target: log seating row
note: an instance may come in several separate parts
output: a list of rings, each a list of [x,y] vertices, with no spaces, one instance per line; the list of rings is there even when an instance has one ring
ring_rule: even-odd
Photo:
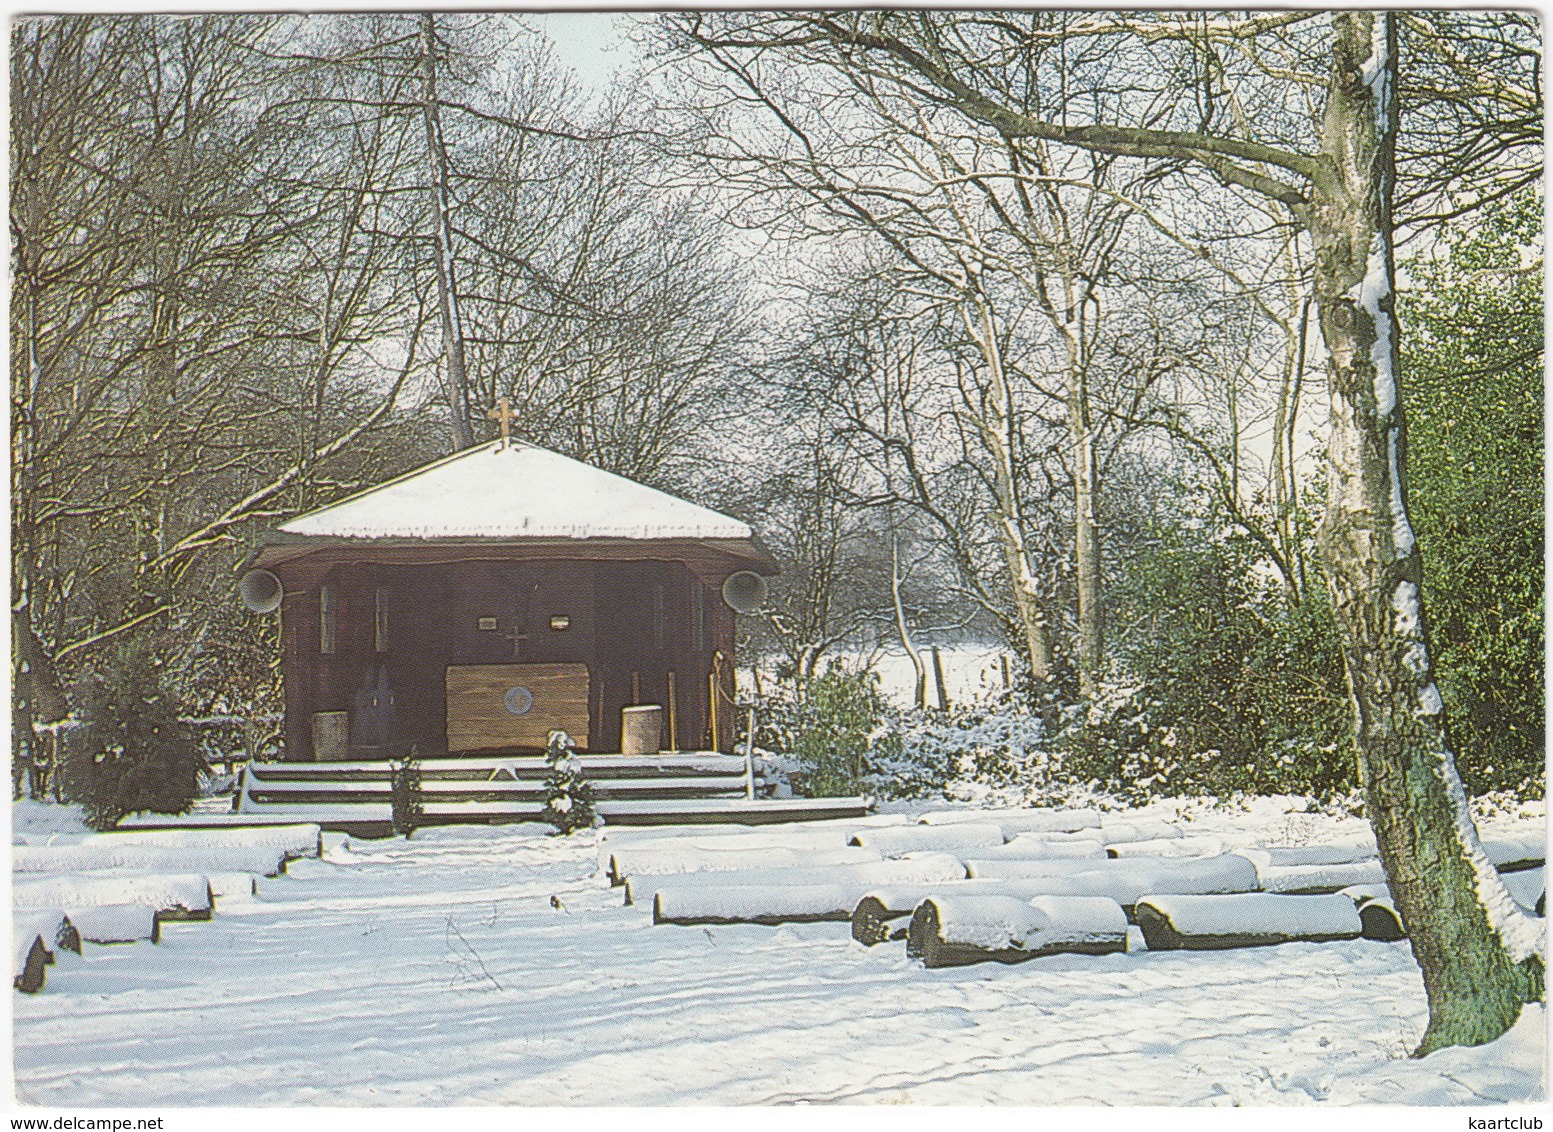
[[[1358,939],[1393,941],[1406,938],[1370,842],[1225,851],[1219,838],[1188,836],[1164,822],[1116,820],[1080,812],[986,811],[927,815],[914,824],[887,821],[851,831],[817,828],[784,842],[780,833],[697,837],[692,848],[672,838],[600,847],[611,881],[627,885],[628,903],[651,897],[655,923],[679,924],[849,921],[853,938],[866,946],[905,941],[908,954],[935,968],[987,961],[1012,963],[1057,953],[1104,954],[1127,950],[1130,923],[1149,950],[1207,950]],[[1522,908],[1539,917],[1544,911],[1541,840],[1534,836],[1484,838],[1484,848]],[[910,869],[925,858],[958,860],[964,870],[952,876],[911,876]],[[879,854],[872,863],[845,857],[845,845]],[[636,859],[656,874],[638,878],[631,871]],[[706,859],[718,862],[710,872],[696,868]]]
[[[164,921],[210,921],[218,896],[240,898],[257,894],[257,876],[280,876],[291,859],[322,854],[322,835],[317,825],[205,830],[130,831],[91,835],[56,845],[54,836],[18,834],[13,849],[13,987],[25,993],[36,993],[44,988],[47,966],[53,964],[59,947],[80,954],[84,944],[159,943]],[[180,867],[207,868],[201,872],[165,872]]]

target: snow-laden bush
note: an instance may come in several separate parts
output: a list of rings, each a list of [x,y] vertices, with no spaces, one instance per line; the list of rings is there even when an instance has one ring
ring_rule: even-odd
[[[878,675],[868,671],[850,671],[834,660],[823,673],[809,680],[794,691],[767,697],[756,706],[763,738],[777,753],[787,755],[798,764],[787,773],[794,792],[810,797],[852,796],[865,786],[875,765],[892,761],[901,749],[900,729],[879,687]]]
[[[1009,695],[988,703],[963,706],[949,712],[907,711],[897,713],[893,723],[901,730],[899,753],[874,760],[866,780],[870,792],[889,798],[945,798],[962,801],[980,797],[990,790],[1022,789],[1047,780],[1051,769],[1051,756],[1044,746],[1045,728],[1040,718]]]
[[[1028,693],[1018,689],[948,711],[895,709],[884,702],[868,675],[834,669],[811,683],[809,696],[767,697],[756,705],[761,724],[763,774],[810,796],[864,792],[881,799],[938,799],[994,805],[1084,806],[1106,808],[1143,805],[1156,798],[1294,796],[1330,813],[1356,814],[1362,810],[1350,748],[1330,734],[1330,719],[1305,720],[1296,711],[1263,734],[1263,746],[1250,749],[1202,745],[1207,731],[1175,715],[1181,701],[1156,699],[1137,683],[1105,682],[1092,702],[1063,705],[1047,699],[1033,708]],[[1506,792],[1505,798],[1516,803],[1537,794]]]

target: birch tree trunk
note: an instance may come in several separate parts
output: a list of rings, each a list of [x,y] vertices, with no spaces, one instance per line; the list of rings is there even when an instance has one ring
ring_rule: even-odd
[[[1091,700],[1098,694],[1105,654],[1102,561],[1097,507],[1098,471],[1086,360],[1079,332],[1070,325],[1084,299],[1075,280],[1065,279],[1065,319],[1060,322],[1066,355],[1066,414],[1068,424],[1073,481],[1074,525],[1074,560],[1078,629],[1077,655],[1081,696]]]
[[[1481,847],[1447,740],[1441,695],[1435,686],[1421,601],[1422,563],[1407,517],[1404,486],[1404,422],[1397,385],[1398,331],[1394,313],[1390,204],[1396,125],[1397,47],[1392,15],[1349,11],[1334,16],[1333,74],[1323,125],[1324,168],[1313,180],[1310,227],[1316,252],[1315,295],[1328,358],[1331,421],[1328,505],[1317,537],[1343,642],[1348,681],[1356,709],[1355,736],[1366,803],[1386,873],[1428,992],[1430,1021],[1417,1053],[1490,1041],[1514,1024],[1524,1003],[1543,996],[1542,931],[1516,907]]]
[[[462,327],[457,300],[447,152],[441,124],[436,82],[436,49],[435,14],[428,12],[421,15],[422,105],[429,165],[437,285],[445,358],[445,382],[455,451],[470,447],[474,442],[468,403],[468,387]]]
[[[1012,398],[990,306],[983,294],[973,296],[974,312],[964,310],[968,330],[982,352],[989,377],[988,394],[981,409],[978,422],[984,444],[993,461],[993,482],[997,508],[996,527],[1010,582],[1010,588],[1033,682],[1040,689],[1050,680],[1053,661],[1050,633],[1039,585],[1031,567],[1019,497],[1013,445],[1013,421]]]
[[[900,541],[892,511],[890,518],[891,536],[891,596],[896,628],[900,641],[910,660],[914,671],[914,706],[920,710],[925,707],[926,685],[925,667],[920,652],[914,642],[905,613],[902,589],[903,585],[900,556]]]

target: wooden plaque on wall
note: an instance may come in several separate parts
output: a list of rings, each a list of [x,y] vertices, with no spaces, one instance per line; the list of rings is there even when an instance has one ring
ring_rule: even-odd
[[[565,730],[580,748],[587,748],[589,739],[590,693],[588,667],[581,663],[523,664],[449,666],[445,671],[447,743],[449,752],[486,750],[509,747],[544,749],[551,729]]]

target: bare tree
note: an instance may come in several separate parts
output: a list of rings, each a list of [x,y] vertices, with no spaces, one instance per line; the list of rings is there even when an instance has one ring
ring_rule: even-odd
[[[716,48],[742,44],[803,53],[917,91],[1013,143],[1045,142],[1119,156],[1187,162],[1241,191],[1281,203],[1308,229],[1315,249],[1314,301],[1327,351],[1331,417],[1328,504],[1319,543],[1342,635],[1366,797],[1383,862],[1429,993],[1430,1023],[1418,1051],[1491,1040],[1513,1024],[1523,1004],[1544,994],[1538,930],[1512,901],[1478,841],[1448,743],[1420,597],[1421,561],[1407,518],[1396,323],[1393,311],[1392,215],[1399,125],[1398,17],[1384,12],[1288,13],[1198,19],[1141,14],[868,14],[734,17],[712,29],[696,22],[689,32]],[[1226,59],[1248,59],[1232,81],[1269,82],[1268,90],[1312,94],[1313,121],[1267,101],[1254,122],[1224,122],[1217,93],[1232,82]],[[1089,75],[1062,68],[1063,91],[1046,100],[1027,81],[1039,62],[1085,48],[1107,54]],[[1066,92],[1077,85],[1089,102],[1071,114]],[[1480,96],[1494,97],[1490,81],[1476,85]]]

